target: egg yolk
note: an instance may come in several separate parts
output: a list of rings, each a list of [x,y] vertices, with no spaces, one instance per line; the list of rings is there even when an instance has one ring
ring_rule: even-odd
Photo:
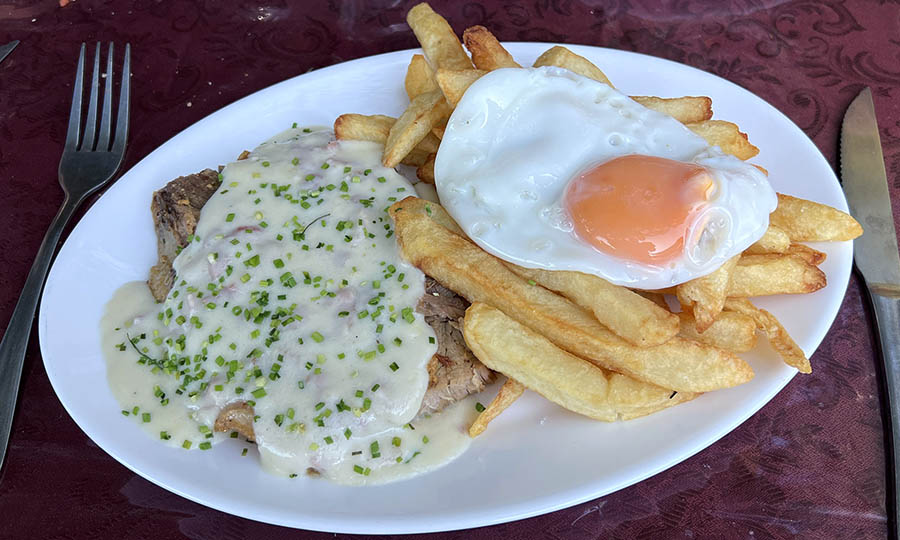
[[[565,192],[564,204],[573,221],[576,234],[598,250],[623,259],[647,264],[662,265],[681,257],[692,220],[708,198],[714,184],[708,172],[698,165],[663,158],[640,155],[625,155],[600,164],[571,180]]]

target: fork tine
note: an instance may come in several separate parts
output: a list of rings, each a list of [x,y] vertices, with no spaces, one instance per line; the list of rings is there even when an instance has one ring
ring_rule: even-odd
[[[80,150],[92,151],[94,147],[97,119],[97,112],[99,93],[100,50],[100,44],[98,41],[95,48],[95,54],[93,70],[91,82],[91,91],[89,99],[89,106]]]
[[[118,106],[115,136],[112,151],[120,154],[124,153],[128,132],[130,100],[130,44],[126,42],[122,72],[122,80],[120,88],[120,97]]]
[[[83,81],[83,77],[86,49],[86,45],[82,42],[73,91],[72,105],[71,106],[65,146],[66,150],[74,150],[77,146],[79,142]]]
[[[111,105],[113,97],[112,87],[113,73],[113,43],[109,43],[105,84],[103,96],[103,104],[100,131],[97,146],[97,151],[108,151],[111,131]]]

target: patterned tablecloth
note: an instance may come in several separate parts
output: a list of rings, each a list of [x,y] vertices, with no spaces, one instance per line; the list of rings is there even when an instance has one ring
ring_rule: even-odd
[[[0,273],[0,324],[5,327],[44,232],[62,199],[54,178],[64,139],[75,55],[80,41],[132,42],[134,82],[131,137],[124,170],[184,128],[212,112],[263,87],[307,71],[359,57],[417,46],[403,16],[414,1],[251,2],[199,0],[74,1],[62,8],[54,0],[0,2],[0,42],[23,41],[0,69]],[[886,536],[884,439],[871,314],[854,275],[834,326],[812,359],[814,374],[796,378],[755,416],[713,446],[665,472],[617,493],[551,514],[473,531],[433,535],[446,538],[877,538]],[[767,100],[801,127],[833,165],[836,161],[839,125],[846,105],[867,84],[873,91],[896,212],[900,207],[900,7],[895,0],[856,2],[837,0],[611,1],[535,0],[531,1],[432,2],[460,33],[467,25],[485,24],[502,40],[587,44],[636,51],[688,64],[733,81]],[[130,472],[90,441],[69,418],[52,391],[40,357],[35,330],[28,352],[7,462],[0,475],[0,537],[7,538],[293,538],[304,534],[223,514],[176,496]]]

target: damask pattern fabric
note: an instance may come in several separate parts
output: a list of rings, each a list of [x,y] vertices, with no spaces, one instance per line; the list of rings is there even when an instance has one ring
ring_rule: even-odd
[[[62,199],[54,178],[65,135],[75,54],[81,41],[131,41],[133,49],[132,131],[124,171],[181,130],[214,111],[261,88],[304,72],[355,58],[417,46],[403,18],[413,1],[251,2],[170,0],[53,2],[10,1],[0,6],[0,44],[17,38],[23,43],[0,67],[0,260],[0,326],[7,322],[45,230]],[[432,535],[437,538],[640,538],[882,538],[886,535],[884,439],[871,314],[854,274],[836,322],[813,358],[814,374],[797,377],[759,413],[711,447],[667,471],[609,496],[544,516],[478,530]],[[900,7],[896,1],[771,0],[587,1],[564,0],[502,1],[430,3],[460,31],[475,23],[488,27],[502,40],[586,44],[635,51],[680,62],[725,78],[761,96],[798,123],[834,167],[840,121],[847,104],[865,86],[872,86],[896,214],[900,212]],[[141,479],[95,446],[69,418],[54,395],[42,365],[35,332],[28,351],[16,421],[0,483],[0,538],[295,538],[298,531],[257,523],[202,507]],[[303,537],[330,539],[334,535],[310,534]]]

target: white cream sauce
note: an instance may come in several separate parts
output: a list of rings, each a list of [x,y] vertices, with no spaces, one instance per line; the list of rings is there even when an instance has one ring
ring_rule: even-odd
[[[334,141],[330,130],[293,128],[260,145],[247,159],[231,163],[223,170],[221,186],[204,207],[193,239],[174,261],[177,280],[164,303],[156,304],[144,283],[126,284],[111,299],[101,326],[110,384],[126,415],[139,421],[153,436],[175,446],[204,450],[230,435],[213,433],[213,423],[224,405],[244,400],[255,408],[254,431],[262,465],[274,473],[291,476],[314,469],[329,479],[346,484],[374,484],[412,476],[440,466],[464,451],[470,442],[466,430],[475,415],[474,403],[467,399],[432,417],[416,418],[428,383],[426,364],[436,350],[434,333],[414,308],[424,292],[424,274],[401,259],[386,208],[415,190],[397,171],[380,166],[381,145],[366,142]]]

